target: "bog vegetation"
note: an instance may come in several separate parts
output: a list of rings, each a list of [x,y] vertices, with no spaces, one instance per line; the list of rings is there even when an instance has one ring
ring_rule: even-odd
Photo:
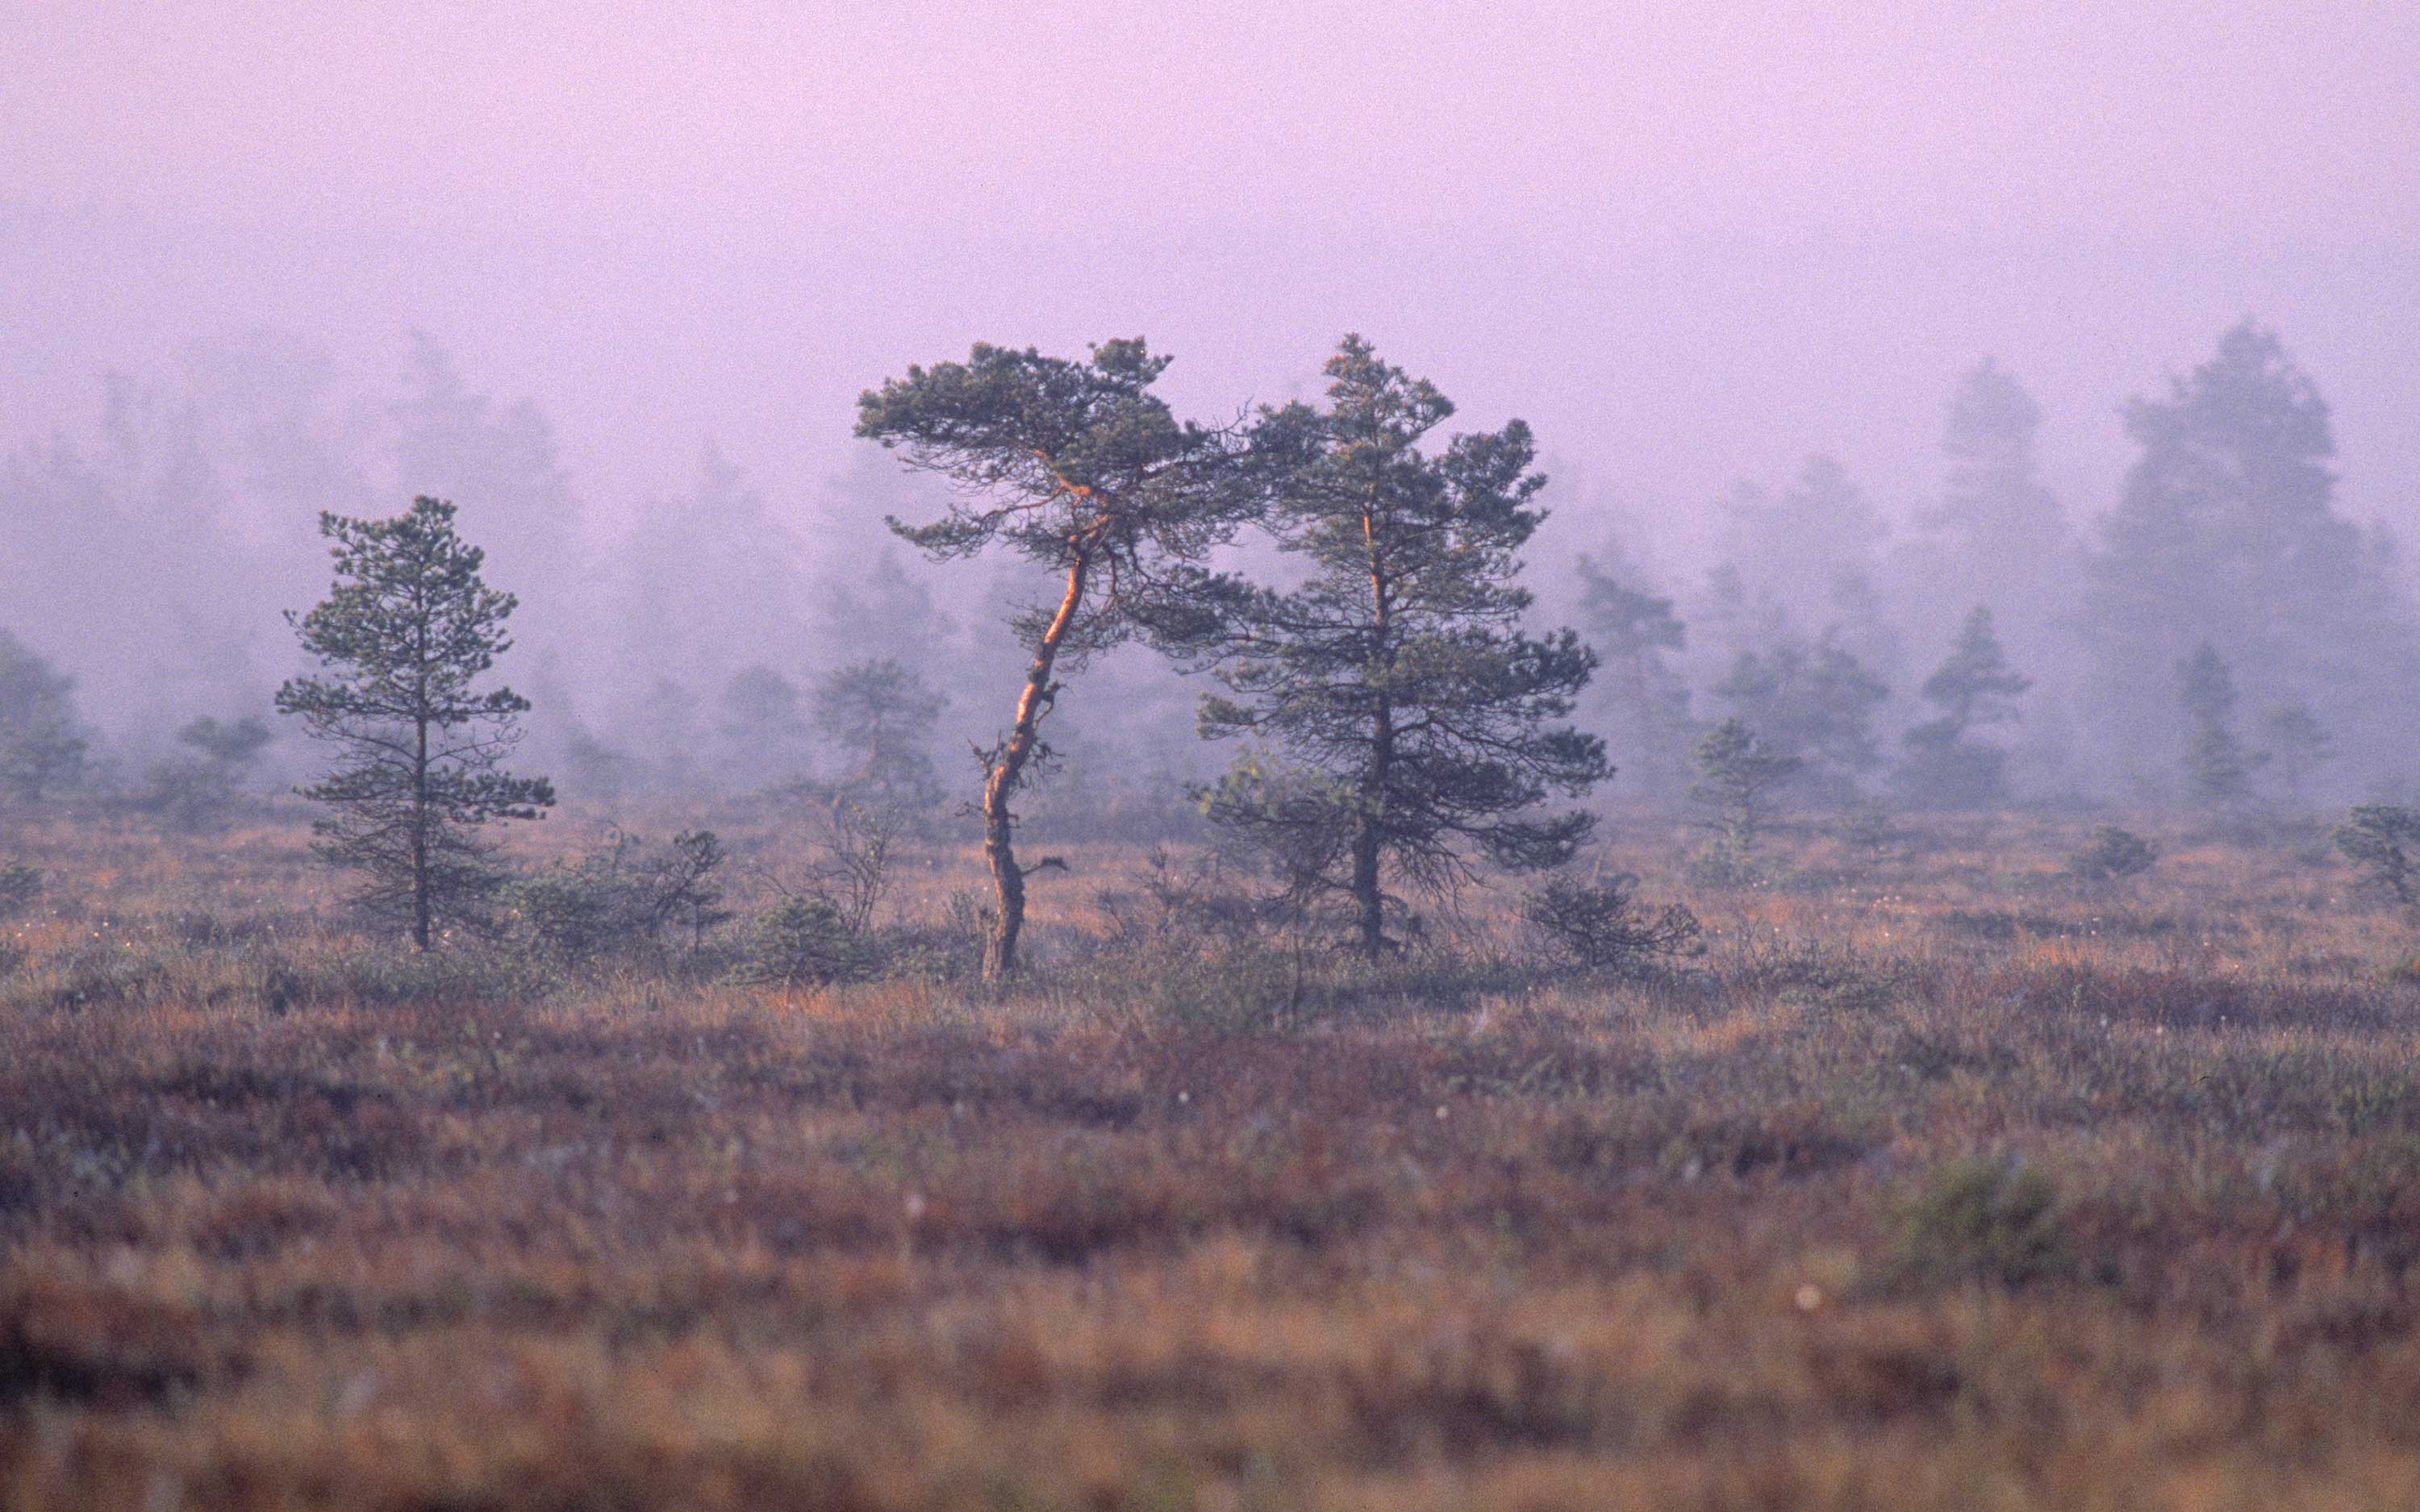
[[[2031,401],[1987,363],[1950,407],[1946,495],[1901,557],[1837,462],[1730,501],[1736,536],[1699,594],[1665,588],[1617,538],[1580,561],[1567,613],[1531,561],[1552,501],[1526,425],[1450,434],[1447,396],[1347,336],[1321,399],[1189,422],[1158,391],[1169,359],[1125,340],[1072,359],[985,346],[867,391],[858,430],[949,491],[911,495],[889,529],[981,613],[958,635],[899,558],[861,553],[824,595],[838,656],[814,668],[729,615],[765,562],[717,542],[713,596],[630,609],[659,639],[711,623],[734,668],[708,697],[670,674],[592,723],[548,657],[580,624],[526,509],[490,537],[478,497],[318,517],[329,552],[275,698],[180,714],[151,759],[85,722],[74,678],[13,633],[0,642],[0,1482],[29,1507],[2325,1506],[2402,1508],[2420,1499],[2420,816],[2403,785],[2419,633],[2389,552],[2332,513],[2325,409],[2272,334],[2247,324],[2167,395],[2127,410],[2144,456],[2087,548],[2033,477]],[[695,517],[765,529],[766,504],[711,454]],[[998,722],[952,763],[941,724],[977,703]],[[1146,687],[1182,688],[1175,742]]]

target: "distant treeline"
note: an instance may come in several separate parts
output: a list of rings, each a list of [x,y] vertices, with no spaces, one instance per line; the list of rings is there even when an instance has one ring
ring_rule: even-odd
[[[960,792],[1007,717],[995,690],[1018,680],[1031,653],[1000,627],[1057,592],[1031,561],[932,564],[887,532],[885,517],[936,518],[951,495],[872,449],[810,499],[772,499],[709,442],[688,488],[621,512],[635,522],[613,539],[577,487],[539,408],[480,394],[437,345],[417,335],[395,391],[365,404],[310,347],[265,335],[190,361],[173,382],[109,378],[92,430],[25,442],[0,458],[0,737],[16,799],[83,790],[151,795],[167,808],[311,775],[289,732],[235,735],[299,663],[282,611],[306,609],[326,587],[320,512],[367,518],[427,494],[455,501],[497,587],[519,596],[513,682],[532,698],[530,756],[577,806],[655,793],[744,793],[803,780],[839,782],[902,757],[920,790]],[[1735,717],[1792,766],[1787,801],[1947,808],[2012,803],[2310,802],[2401,797],[2414,778],[2409,734],[2420,722],[2420,618],[2394,540],[2338,514],[2328,407],[2273,333],[2249,321],[2223,334],[2210,361],[2124,408],[2137,459],[2108,499],[2060,500],[2039,481],[2040,411],[2016,374],[1985,361],[1948,395],[1938,494],[1892,522],[1823,455],[1777,486],[1744,482],[1723,501],[1712,560],[1683,568],[1652,509],[1696,509],[1696,501],[1615,501],[1547,485],[1552,529],[1524,547],[1535,629],[1571,624],[1603,663],[1578,696],[1576,724],[1603,739],[1620,774],[1600,794],[1614,803],[1677,806],[1699,777],[1693,756],[1710,730]],[[1200,680],[1136,648],[1107,650],[1057,713],[1052,744],[1064,771],[1030,807],[1090,823],[1116,790],[1178,815],[1183,785],[1224,763],[1195,737]]]

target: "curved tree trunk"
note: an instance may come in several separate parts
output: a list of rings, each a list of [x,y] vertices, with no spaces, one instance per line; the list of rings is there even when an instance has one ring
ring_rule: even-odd
[[[1063,600],[1046,630],[1028,672],[1010,733],[988,764],[984,790],[985,849],[996,887],[997,915],[985,963],[985,976],[1002,980],[1015,974],[1025,907],[1023,872],[1014,856],[1012,803],[1038,742],[1037,728],[1057,690],[1050,678],[1055,660],[1081,606],[1090,564],[1090,551],[1079,549],[1069,570]]]

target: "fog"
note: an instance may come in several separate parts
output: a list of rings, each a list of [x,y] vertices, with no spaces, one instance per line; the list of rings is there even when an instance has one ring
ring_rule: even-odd
[[[522,609],[509,679],[538,701],[538,746],[557,765],[606,746],[636,765],[588,784],[749,785],[779,775],[715,711],[736,674],[760,665],[800,686],[851,659],[898,656],[948,699],[935,754],[947,777],[1007,715],[1017,653],[997,623],[1018,580],[995,563],[923,565],[879,524],[933,498],[849,432],[860,390],[985,341],[1060,351],[1138,332],[1178,358],[1162,387],[1181,412],[1211,420],[1317,391],[1320,363],[1347,330],[1455,398],[1458,428],[1528,420],[1544,447],[1555,515],[1527,553],[1544,620],[1580,614],[1582,552],[1674,602],[1690,633],[1670,670],[1707,718],[1738,653],[1832,636],[1889,687],[1874,733],[1889,755],[1972,605],[1989,601],[2029,691],[2015,742],[2017,788],[2031,797],[2157,798],[2178,721],[2165,670],[2205,638],[2233,661],[2246,719],[2297,698],[2319,706],[2344,748],[2327,781],[2351,795],[2401,781],[2413,692],[2408,559],[2364,539],[2338,578],[2244,579],[2208,621],[2093,593],[2071,544],[2101,549],[2143,449],[2122,408],[2164,399],[2249,316],[2326,400],[2335,481],[2319,514],[2410,542],[2420,495],[2420,11],[2348,0],[2276,17],[2185,4],[1701,6],[630,7],[95,5],[17,18],[0,111],[0,625],[78,681],[79,711],[130,772],[190,716],[259,711],[296,659],[284,620],[326,587],[317,512],[389,513],[421,492],[448,497]],[[1940,546],[1950,405],[1986,356],[2029,397],[2040,555]],[[1189,746],[1189,691],[1145,656],[1123,654],[1070,691],[1063,711],[1077,761],[1137,778],[1225,760]],[[1785,506],[1820,455],[1873,527],[1810,539]],[[1594,705],[1631,790],[1654,788],[1643,736]],[[2313,629],[2314,605],[2359,597],[2363,617]],[[2238,558],[2319,549],[2245,535]],[[1736,566],[1735,606],[1709,576]]]

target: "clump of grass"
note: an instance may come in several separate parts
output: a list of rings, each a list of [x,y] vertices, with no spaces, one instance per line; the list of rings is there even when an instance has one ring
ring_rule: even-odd
[[[2055,1183],[2038,1168],[2007,1159],[1970,1156],[1937,1166],[1900,1210],[1893,1259],[1896,1272],[1911,1281],[1934,1285],[1976,1281],[2016,1287],[2050,1279],[2071,1271],[2073,1262]]]

